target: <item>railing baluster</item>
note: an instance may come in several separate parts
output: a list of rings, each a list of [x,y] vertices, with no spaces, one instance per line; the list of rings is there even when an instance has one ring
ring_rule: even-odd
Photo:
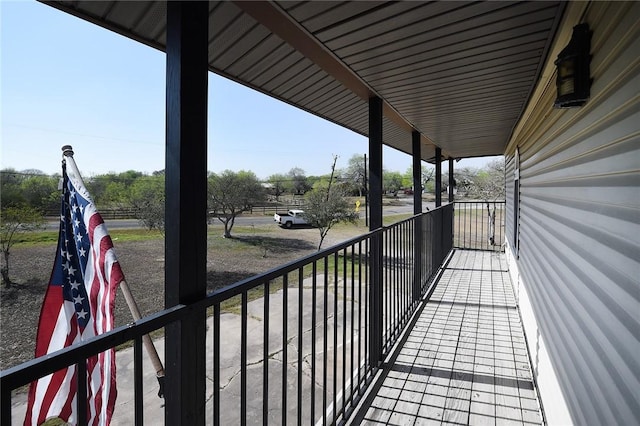
[[[398,304],[399,314],[398,316],[399,320],[397,328],[396,336],[398,335],[402,325],[402,320],[404,316],[404,296],[403,294],[405,281],[405,271],[404,264],[403,251],[405,224],[401,223],[398,230],[397,255],[396,260],[398,271],[398,277],[399,281],[397,285],[398,285]]]
[[[478,224],[478,217],[480,212],[480,215],[483,211],[483,209],[482,208],[478,209],[478,203],[476,203],[475,208],[475,232],[476,240],[475,244],[477,249],[479,235]],[[481,236],[480,238],[480,247],[482,250],[482,242],[483,238]]]
[[[360,394],[361,388],[361,382],[362,378],[361,373],[362,357],[361,359],[362,353],[361,349],[362,347],[362,280],[362,244],[361,240],[358,244],[358,348],[357,352],[358,370],[358,394]]]
[[[299,268],[298,273],[298,288],[299,292],[298,303],[298,360],[297,391],[297,408],[298,412],[297,425],[301,426],[302,422],[303,409],[302,398],[302,381],[303,337],[303,278],[304,280],[303,268]]]
[[[382,286],[383,290],[384,310],[384,320],[383,341],[382,343],[383,351],[386,344],[386,338],[388,335],[388,330],[390,326],[390,310],[389,303],[390,305],[389,272],[389,267],[388,263],[390,257],[388,248],[390,243],[389,230],[385,230],[383,233],[384,238],[383,241],[383,262],[382,262],[384,270]]]
[[[337,348],[338,342],[337,338],[338,332],[338,291],[338,266],[339,262],[337,251],[334,255],[334,300],[333,323],[333,396],[332,394],[333,403],[332,408],[333,420],[332,424],[336,425],[337,399]]]
[[[391,314],[392,318],[391,326],[392,330],[388,338],[389,346],[391,346],[390,342],[392,341],[395,336],[398,324],[398,314],[399,308],[398,303],[399,299],[398,274],[397,248],[398,238],[398,231],[399,225],[392,226],[392,238],[390,250],[391,251],[390,255],[391,277],[392,310]]]
[[[283,274],[283,305],[282,309],[283,315],[283,321],[282,325],[283,331],[282,343],[283,347],[282,372],[282,424],[286,426],[287,420],[287,376],[288,354],[287,346],[288,344],[288,274]]]
[[[328,282],[328,262],[329,258],[325,256],[324,261],[324,297],[323,304],[324,308],[323,329],[323,425],[326,425],[327,418],[326,414],[327,406],[327,367],[328,345],[328,293],[329,289]]]
[[[346,348],[347,343],[346,339],[347,333],[347,250],[346,247],[343,251],[343,299],[343,316],[342,345],[343,346],[342,355],[342,412],[345,413],[346,405]]]
[[[220,307],[220,303],[213,304],[213,382],[213,420],[215,426],[220,426],[220,314],[221,316]]]
[[[403,263],[404,279],[404,300],[403,309],[406,315],[410,307],[409,300],[407,297],[410,291],[409,282],[409,272],[413,272],[411,267],[412,263],[408,263],[413,260],[412,255],[407,249],[407,248],[411,241],[411,235],[409,232],[411,227],[408,221],[404,226],[405,230],[404,234],[403,243],[401,247]]]
[[[139,336],[134,339],[134,421],[136,426],[140,426],[143,425],[143,397],[142,354],[142,336]]]
[[[241,298],[241,361],[240,359],[241,367],[240,377],[241,381],[241,399],[240,422],[242,426],[245,426],[247,421],[247,342],[247,320],[248,314],[247,310],[248,301],[247,292],[243,291]]]
[[[351,323],[350,358],[350,378],[351,376],[350,399],[353,406],[354,394],[354,387],[353,378],[355,373],[354,360],[355,326],[354,319],[355,311],[355,247],[353,244],[351,247],[351,317]]]
[[[268,423],[269,387],[269,325],[270,285],[270,281],[268,280],[264,282],[263,311],[263,397],[263,425],[266,426]]]
[[[466,209],[467,207],[469,212],[467,217],[469,222],[469,232],[468,234],[470,247],[471,247],[472,225],[472,212],[471,208],[469,204],[465,205],[465,207]],[[466,230],[466,225],[465,228]]]
[[[365,242],[366,263],[365,268],[365,290],[364,307],[365,305],[364,318],[365,328],[364,332],[365,344],[364,348],[365,356],[365,375],[369,368],[371,355],[369,345],[369,337],[372,327],[369,316],[369,301],[370,295],[369,295],[371,284],[370,279],[371,275],[370,270],[371,245],[369,243],[369,238]]]
[[[316,378],[316,323],[317,319],[316,314],[317,292],[317,262],[313,260],[312,267],[312,306],[311,349],[311,385],[310,424],[315,426],[315,400]]]

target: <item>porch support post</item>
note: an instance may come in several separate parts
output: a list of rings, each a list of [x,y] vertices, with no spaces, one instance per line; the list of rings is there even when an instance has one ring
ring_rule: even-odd
[[[448,193],[448,200],[450,203],[454,201],[454,160],[453,158],[449,158],[449,180],[448,185],[449,189]]]
[[[207,129],[208,37],[208,2],[169,2],[167,4],[166,79],[166,154],[165,187],[166,192],[165,213],[165,307],[191,303],[206,297],[206,259]],[[165,353],[165,424],[204,425],[206,396],[205,342],[206,311],[192,313],[180,321],[166,326]]]
[[[422,214],[422,181],[421,146],[420,142],[421,136],[419,132],[414,130],[412,134],[413,184],[413,193],[414,215]],[[422,280],[421,262],[422,254],[422,218],[420,217],[415,221],[414,236],[414,258],[413,262],[414,272],[412,295],[414,301],[419,300],[421,294]]]
[[[442,189],[442,164],[441,166],[442,159],[441,148],[437,147],[435,149],[435,206],[440,207],[442,203],[441,191]]]
[[[382,227],[382,139],[383,130],[382,121],[383,117],[382,100],[376,97],[369,99],[369,195],[370,215],[369,230],[375,230]],[[382,234],[377,234],[372,240],[370,250],[370,297],[370,336],[369,341],[370,365],[377,368],[382,360],[382,334],[383,330],[382,313],[382,267],[383,245]]]

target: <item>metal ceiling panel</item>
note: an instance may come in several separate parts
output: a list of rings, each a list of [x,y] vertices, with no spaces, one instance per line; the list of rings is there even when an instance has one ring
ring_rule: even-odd
[[[404,152],[411,153],[411,129],[422,133],[422,158],[433,159],[434,143],[441,147],[446,156],[457,158],[501,154],[534,86],[564,8],[563,2],[470,2],[288,1],[284,2],[210,2],[209,64],[212,71],[365,135],[368,131],[368,96],[379,96],[383,99],[385,115],[383,134],[384,143]],[[61,1],[46,3],[163,51],[166,38],[166,1],[123,2],[111,1]]]

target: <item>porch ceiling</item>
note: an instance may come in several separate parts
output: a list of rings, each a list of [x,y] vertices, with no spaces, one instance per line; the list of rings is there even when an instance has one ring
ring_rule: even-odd
[[[300,2],[211,2],[209,8],[209,65],[211,71],[341,125],[366,136],[368,132],[368,97],[379,96],[384,104],[384,144],[411,154],[411,129],[422,133],[422,160],[434,160],[434,144],[441,147],[445,157],[459,158],[502,154],[536,82],[564,8],[563,3],[554,1],[522,3],[492,2],[346,2],[324,1]],[[107,1],[55,1],[47,4],[164,51],[166,38],[166,1],[129,2]]]

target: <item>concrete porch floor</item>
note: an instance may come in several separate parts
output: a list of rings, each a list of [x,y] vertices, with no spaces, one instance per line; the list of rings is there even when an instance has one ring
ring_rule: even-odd
[[[543,424],[543,419],[534,385],[522,326],[504,254],[496,252],[456,250],[442,274],[430,299],[424,303],[413,327],[395,352],[395,356],[383,366],[383,372],[372,391],[356,411],[350,424],[391,425],[471,424],[476,425],[520,425]]]

